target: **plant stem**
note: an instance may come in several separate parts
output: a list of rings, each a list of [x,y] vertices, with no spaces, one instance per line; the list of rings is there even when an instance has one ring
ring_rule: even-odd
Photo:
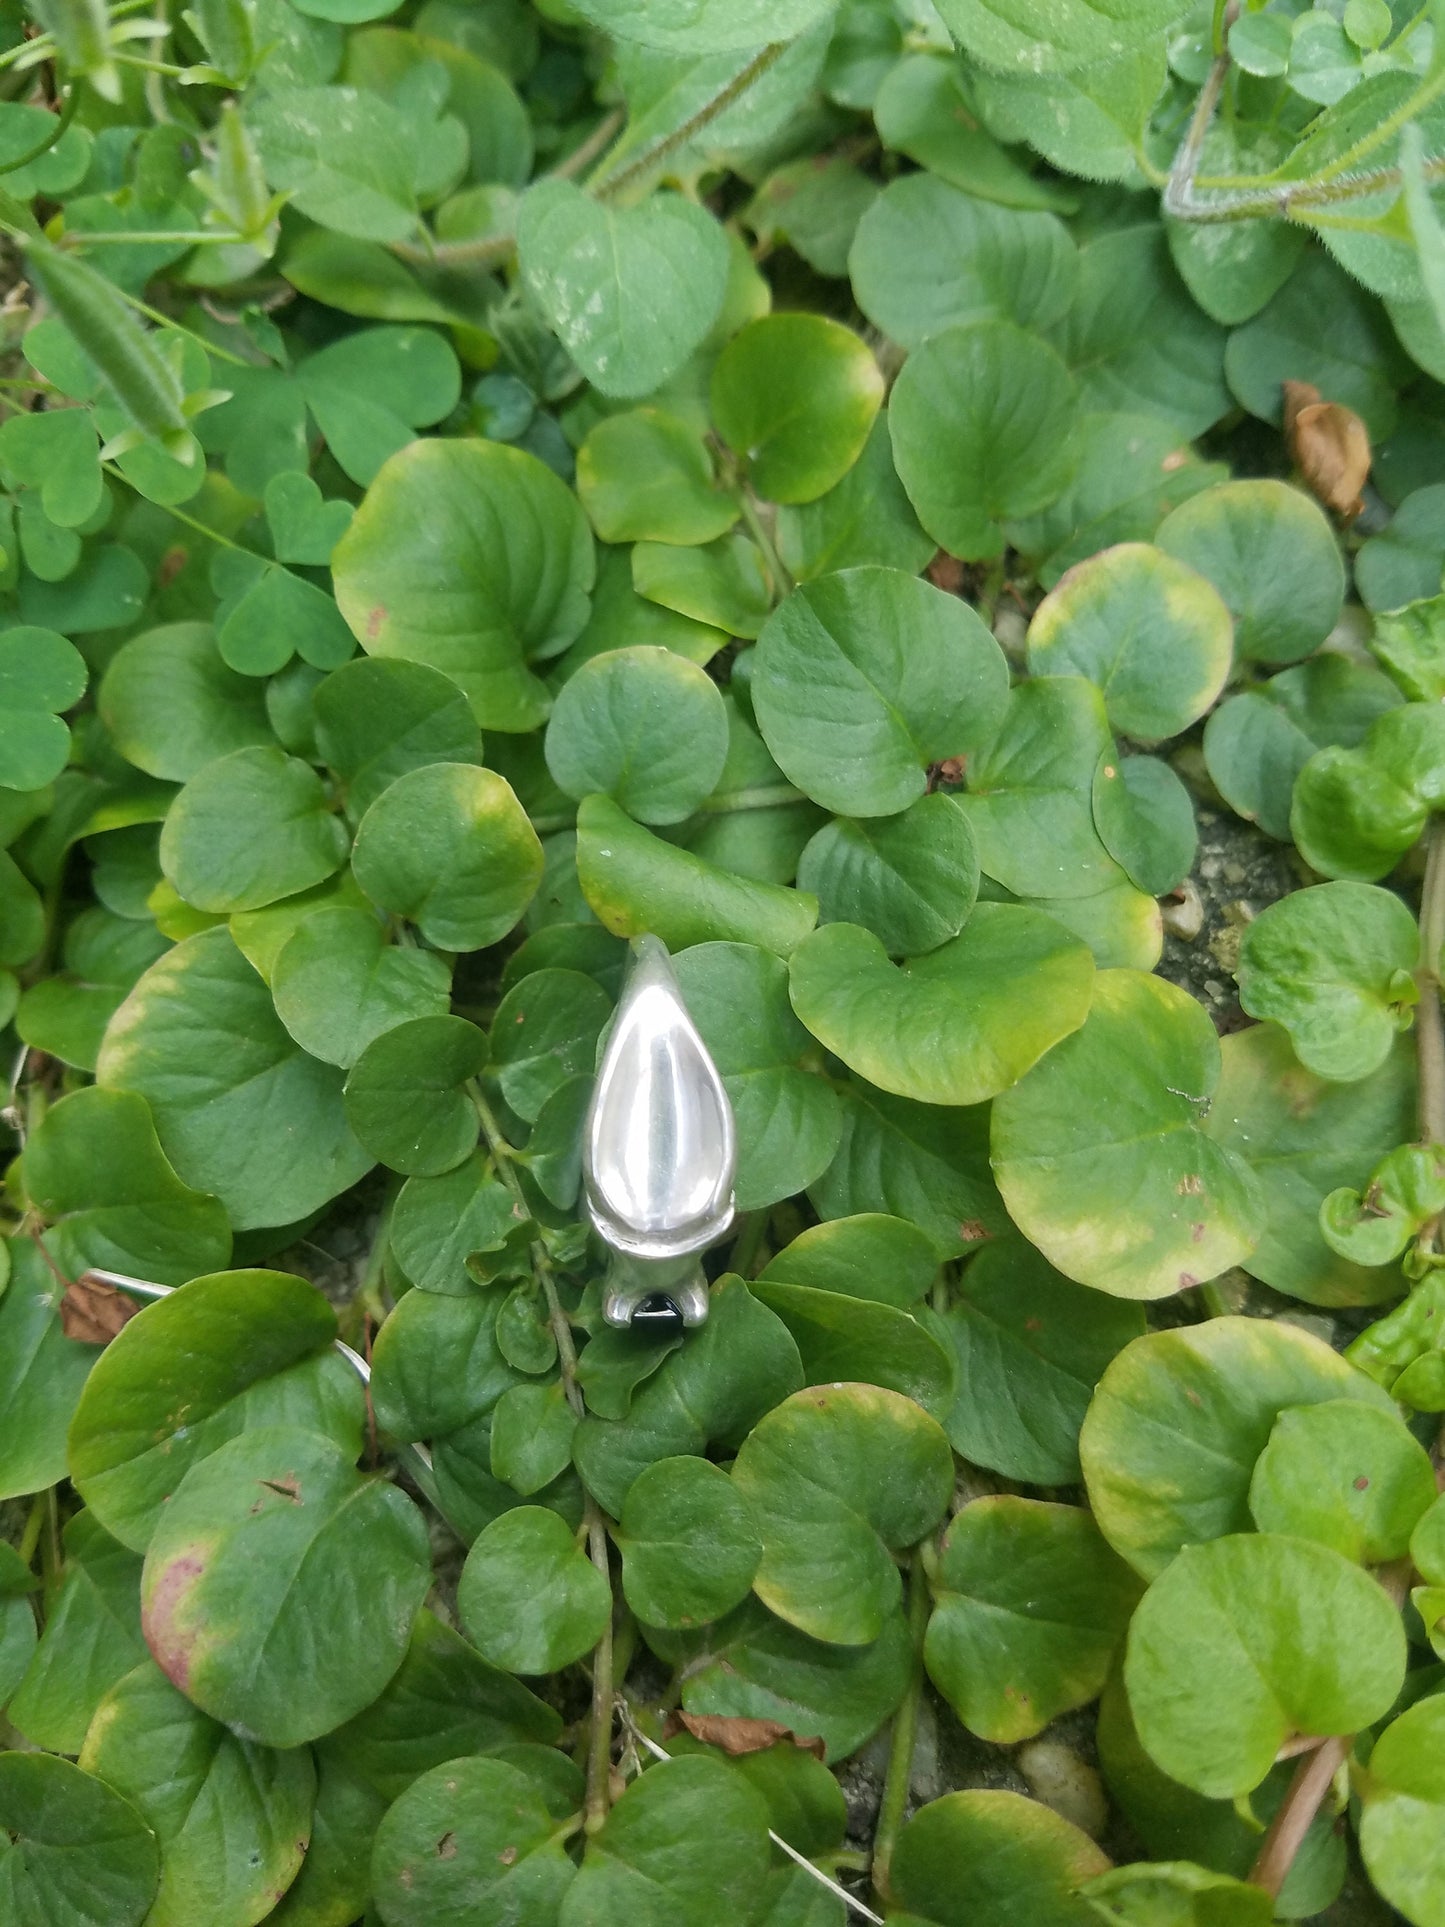
[[[1352,1744],[1352,1735],[1331,1737],[1301,1759],[1284,1798],[1273,1817],[1248,1878],[1250,1883],[1277,1897],[1312,1822]]]
[[[515,252],[515,238],[508,236],[487,236],[478,240],[451,242],[433,241],[429,235],[424,245],[399,240],[387,244],[390,252],[409,264],[419,266],[473,266],[478,267],[499,266]]]
[[[611,1754],[614,1714],[612,1613],[594,1649],[592,1672],[592,1721],[588,1758],[585,1821],[587,1832],[594,1832],[605,1822],[610,1798]],[[559,1298],[549,1255],[540,1240],[532,1245],[532,1264],[547,1306],[550,1325],[557,1347],[565,1396],[579,1421],[586,1407],[577,1376],[577,1353],[568,1319]],[[468,1087],[497,1170],[524,1215],[531,1216],[515,1167],[515,1155],[479,1083],[474,1078]],[[611,1588],[610,1560],[605,1519],[591,1494],[584,1488],[584,1521],[591,1561]]]
[[[626,115],[624,109],[618,108],[607,114],[589,136],[578,145],[551,173],[550,178],[567,180],[575,178],[602,155],[618,134],[625,123]]]
[[[789,593],[794,586],[793,579],[780,558],[771,532],[767,528],[748,489],[744,487],[737,493],[743,521],[762,554],[770,575],[774,597],[781,597]]]
[[[884,1902],[891,1901],[890,1878],[891,1861],[909,1799],[923,1678],[923,1642],[929,1614],[929,1590],[920,1555],[916,1549],[910,1561],[908,1584],[908,1627],[912,1652],[910,1682],[893,1720],[890,1749],[874,1842],[872,1865],[872,1884]]]
[[[1445,818],[1435,817],[1429,832],[1420,919],[1421,945],[1416,977],[1419,993],[1416,1028],[1419,1075],[1419,1123],[1421,1140],[1427,1144],[1445,1144],[1445,1019],[1442,1015],[1440,965],[1442,947],[1445,943]]]
[[[766,46],[722,88],[687,120],[618,171],[610,174],[604,165],[587,185],[587,191],[600,199],[611,199],[650,176],[675,153],[686,147],[702,130],[732,105],[782,56],[790,43],[783,41]]]
[[[38,1545],[46,1514],[46,1494],[42,1492],[34,1495],[17,1550],[18,1555],[27,1567],[32,1563]]]

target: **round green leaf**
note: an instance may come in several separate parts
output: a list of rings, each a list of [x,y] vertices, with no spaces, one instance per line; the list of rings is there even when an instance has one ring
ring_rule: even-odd
[[[623,1555],[623,1589],[629,1606],[647,1625],[685,1627],[717,1620],[746,1597],[762,1558],[762,1545],[748,1507],[725,1472],[698,1457],[677,1457],[654,1462],[633,1481],[622,1513],[620,1541]]]
[[[1190,568],[1145,543],[1123,543],[1070,570],[1038,608],[1028,630],[1028,664],[1033,675],[1079,674],[1101,686],[1110,723],[1123,732],[1149,742],[1176,735],[1210,708],[1225,684],[1232,662],[1232,625],[1228,609],[1212,585]]]
[[[304,921],[284,941],[273,965],[271,986],[277,1014],[294,1039],[312,1056],[347,1069],[381,1033],[414,1018],[445,1016],[450,1003],[450,972],[445,960],[431,951],[387,944],[381,924],[370,911],[341,907],[321,910]]]
[[[890,1552],[914,1544],[939,1521],[952,1488],[952,1458],[944,1432],[918,1405],[896,1393],[864,1384],[836,1384],[799,1391],[768,1413],[744,1440],[733,1469],[734,1486],[753,1509],[764,1550],[753,1588],[768,1609],[810,1636],[836,1644],[857,1645],[875,1640],[900,1597],[900,1579]]]
[[[146,1101],[131,1093],[90,1087],[72,1092],[50,1108],[27,1142],[23,1168],[25,1190],[32,1206],[51,1224],[44,1245],[66,1276],[75,1278],[96,1265],[172,1285],[224,1268],[231,1255],[230,1228],[220,1202],[184,1186],[163,1154]]]
[[[491,1032],[493,1065],[506,1102],[522,1119],[534,1124],[547,1100],[571,1078],[594,1070],[598,1040],[612,1012],[613,1001],[594,979],[574,970],[544,968],[532,972],[509,990],[498,1007]]]
[[[1106,849],[1142,892],[1155,897],[1167,895],[1191,872],[1197,850],[1198,835],[1191,795],[1168,764],[1148,756],[1121,757],[1106,751],[1101,757],[1094,776],[1092,795],[1094,824]]]
[[[1274,1019],[1287,1030],[1301,1062],[1319,1076],[1350,1082],[1367,1076],[1386,1060],[1398,1031],[1409,1026],[1418,994],[1412,973],[1419,955],[1419,936],[1413,916],[1394,893],[1365,884],[1334,882],[1296,892],[1269,906],[1245,929],[1238,970],[1241,1003],[1252,1016]]]
[[[573,1880],[575,1870],[557,1831],[567,1812],[558,1812],[548,1785],[523,1767],[501,1759],[469,1757],[442,1763],[407,1786],[377,1828],[371,1863],[375,1905],[384,1927],[466,1927],[483,1918],[517,1923],[517,1927],[557,1920],[557,1906]]]
[[[756,48],[771,39],[782,42],[794,39],[818,22],[828,11],[827,0],[687,0],[687,4],[669,0],[584,0],[577,10],[604,31],[623,41],[632,41],[673,54],[692,54]]]
[[[932,950],[958,934],[973,907],[978,887],[978,860],[974,837],[965,815],[951,796],[936,794],[922,796],[895,817],[871,820],[836,818],[813,837],[798,860],[798,886],[818,896],[821,922],[861,924],[880,940],[891,956],[914,956]]]
[[[735,531],[708,544],[689,548],[657,542],[637,543],[631,555],[632,584],[638,596],[681,617],[695,627],[701,625],[739,637],[756,638],[772,604],[773,582],[761,551],[748,535]]]
[[[340,1074],[303,1053],[278,1021],[266,985],[221,927],[181,942],[145,972],[109,1025],[96,1073],[101,1086],[137,1092],[148,1100],[162,1148],[183,1182],[219,1197],[235,1229],[296,1222],[356,1182],[372,1162],[351,1134],[342,1106]]]
[[[834,574],[798,589],[769,620],[760,636],[751,687],[754,711],[768,748],[788,776],[824,807],[851,815],[892,815],[925,794],[929,765],[979,747],[1001,720],[1008,677],[1002,653],[975,614],[958,600],[898,571],[869,567]]]
[[[796,1012],[823,1045],[879,1088],[926,1103],[971,1106],[1015,1085],[1042,1056],[1086,1021],[1096,971],[1087,948],[1052,918],[1021,906],[989,904],[978,905],[959,937],[900,969],[889,963],[882,944],[869,932],[851,924],[828,924],[804,939],[790,962],[790,990]]]
[[[170,809],[161,836],[161,869],[180,895],[196,908],[219,914],[258,908],[312,887],[335,873],[346,860],[348,840],[344,823],[329,810],[323,783],[308,765],[276,748],[255,747],[236,750],[207,764],[187,782]]]
[[[619,543],[647,540],[686,545],[710,543],[733,527],[741,513],[736,499],[717,485],[712,460],[702,436],[686,421],[655,408],[640,408],[604,418],[590,431],[577,454],[577,491],[596,533],[604,542]]]
[[[1340,617],[1345,587],[1344,566],[1333,531],[1318,505],[1301,491],[1275,479],[1230,481],[1199,493],[1170,512],[1156,532],[1158,546],[1208,579],[1223,598],[1234,620],[1236,649],[1240,659],[1291,664],[1312,653],[1328,636]]]
[[[1445,487],[1434,483],[1412,491],[1400,504],[1386,528],[1363,543],[1356,558],[1355,575],[1360,599],[1373,611],[1394,611],[1416,600],[1438,595],[1445,563]]]
[[[1374,1578],[1333,1551],[1299,1538],[1241,1533],[1186,1547],[1151,1585],[1130,1626],[1123,1672],[1133,1715],[1144,1747],[1169,1776],[1213,1799],[1246,1795],[1265,1778],[1282,1744],[1298,1735],[1352,1734],[1388,1711],[1404,1677],[1406,1642],[1398,1610]]]
[[[874,324],[905,348],[914,349],[945,328],[983,320],[1003,320],[1046,329],[1066,310],[1076,278],[1077,252],[1065,226],[1054,215],[996,205],[924,171],[894,180],[862,216],[848,261],[857,304]]]
[[[863,1213],[807,1228],[772,1259],[761,1276],[765,1281],[789,1283],[908,1309],[925,1295],[938,1273],[937,1253],[928,1235],[912,1223],[880,1213]]]
[[[529,730],[545,719],[549,705],[546,689],[528,663],[559,654],[586,625],[595,566],[592,538],[580,506],[568,488],[536,456],[488,440],[430,440],[416,441],[388,459],[331,558],[338,606],[368,655],[420,661],[445,673],[462,688],[479,723],[505,730]]]
[[[889,418],[898,473],[923,526],[949,553],[967,560],[991,559],[1004,551],[1000,521],[1036,513],[1058,497],[1070,481],[1077,458],[1070,441],[1076,403],[1073,379],[1053,348],[1010,322],[992,320],[946,329],[911,354],[892,391]]]
[[[1309,866],[1329,876],[1372,883],[1387,874],[1421,834],[1432,810],[1445,801],[1445,710],[1437,703],[1409,703],[1378,716],[1357,748],[1326,747],[1310,758],[1296,781],[1290,821],[1291,832]]]
[[[88,1510],[72,1516],[63,1530],[65,1573],[62,1588],[47,1616],[44,1632],[6,1713],[12,1725],[34,1745],[78,1755],[95,1712],[110,1688],[147,1657],[141,1630],[139,1604],[140,1558],[106,1533]]]
[[[12,1927],[141,1927],[156,1894],[160,1858],[155,1836],[132,1805],[100,1780],[56,1756],[10,1751],[0,1755],[0,1828],[5,1833],[0,1855],[0,1906]]]
[[[98,690],[99,711],[122,756],[149,775],[184,783],[209,762],[239,749],[266,746],[274,740],[266,711],[264,686],[254,678],[239,675],[222,660],[211,629],[202,622],[179,622],[144,632],[123,645],[113,657]]]
[[[949,1348],[917,1316],[891,1305],[776,1279],[753,1284],[754,1295],[776,1313],[797,1342],[807,1384],[821,1386],[846,1381],[875,1384],[909,1398],[942,1423],[953,1401],[955,1373]]]
[[[359,819],[393,779],[428,764],[480,762],[483,743],[465,696],[454,680],[421,662],[361,656],[326,677],[316,688],[313,698],[317,750],[344,786],[349,814]]]
[[[160,1882],[147,1927],[191,1927],[201,1919],[218,1927],[247,1927],[267,1912],[300,1872],[310,1835],[317,1774],[307,1751],[276,1752],[230,1733],[196,1709],[150,1661],[125,1676],[107,1695],[88,1730],[80,1764],[130,1801],[159,1837],[162,1855]]]
[[[1108,1546],[1086,1511],[1073,1507],[1002,1495],[974,1500],[955,1516],[944,1542],[932,1588],[936,1602],[926,1630],[925,1661],[930,1678],[969,1730],[989,1742],[1008,1745],[1034,1736],[1059,1715],[1092,1701],[1102,1689],[1141,1589],[1137,1577]]]
[[[891,1868],[891,1885],[899,1902],[942,1927],[1016,1927],[1025,1920],[1033,1927],[1097,1927],[1097,1916],[1076,1891],[1082,1883],[1108,1869],[1108,1859],[1087,1835],[1048,1808],[1011,1792],[972,1789],[943,1796],[919,1810],[900,1833]]]
[[[1261,1532],[1289,1534],[1321,1543],[1362,1565],[1378,1565],[1401,1557],[1409,1546],[1414,1527],[1436,1498],[1433,1468],[1426,1453],[1398,1418],[1353,1400],[1334,1400],[1282,1412],[1254,1469],[1250,1487],[1250,1509]]]
[[[722,1076],[736,1116],[739,1151],[735,1193],[740,1210],[758,1209],[803,1190],[823,1174],[836,1151],[840,1126],[836,1095],[827,1083],[801,1064],[812,1052],[811,1040],[788,1001],[788,971],[781,959],[753,945],[710,943],[695,946],[675,958],[677,978],[687,1007]]]
[[[336,1316],[317,1289],[291,1274],[236,1270],[196,1280],[130,1320],[98,1360],[69,1430],[70,1477],[99,1521],[126,1545],[143,1552],[188,1468],[248,1426],[303,1416],[317,1428],[359,1443],[364,1411],[353,1376],[329,1351],[336,1334]]]
[[[569,181],[553,178],[536,182],[523,199],[518,216],[518,254],[524,283],[583,375],[604,394],[630,399],[649,395],[676,374],[714,324],[726,292],[729,253],[723,229],[705,208],[672,192],[653,193],[641,206],[615,208],[591,197]]]
[[[570,1466],[572,1441],[577,1422],[560,1379],[545,1384],[529,1383],[512,1387],[499,1399],[493,1413],[489,1448],[492,1473],[525,1497],[541,1491]]]
[[[1371,1754],[1359,1828],[1360,1850],[1370,1877],[1384,1898],[1417,1927],[1437,1927],[1445,1917],[1445,1769],[1445,1696],[1435,1694],[1410,1707],[1385,1729]]]
[[[478,1132],[476,1107],[463,1087],[487,1063],[486,1035],[467,1020],[449,1014],[411,1019],[380,1034],[361,1052],[347,1079],[344,1096],[347,1118],[359,1139],[376,1159],[409,1176],[437,1176],[455,1167],[475,1148]]]
[[[870,564],[897,568],[914,575],[933,555],[936,546],[920,527],[896,472],[885,409],[876,418],[859,460],[838,485],[814,503],[794,508],[780,507],[775,518],[778,555],[797,583],[832,571]]]
[[[607,793],[638,822],[664,826],[686,820],[713,791],[721,777],[728,747],[727,715],[721,692],[703,668],[665,648],[637,647],[603,653],[582,664],[560,691],[544,737],[547,766],[563,793],[577,799],[598,792]]]
[[[714,366],[710,391],[712,420],[719,434],[744,463],[752,488],[767,500],[789,504],[812,502],[837,485],[858,460],[883,400],[885,381],[871,351],[854,332],[819,314],[770,314],[748,324],[725,348]]]
[[[506,1512],[481,1532],[467,1557],[458,1588],[458,1611],[465,1629],[483,1657],[513,1673],[534,1674],[552,1673],[584,1656],[596,1644],[608,1622],[612,1604],[609,1583],[591,1563],[568,1525],[557,1513],[540,1506],[520,1506]]]
[[[964,1458],[1015,1479],[1042,1485],[1067,1485],[1079,1481],[1079,1430],[1098,1377],[1120,1350],[1145,1330],[1143,1308],[1086,1289],[1059,1275],[1024,1241],[1012,1238],[987,1244],[965,1269],[944,1322],[959,1364],[957,1394],[946,1425],[953,1446]]]
[[[1089,1882],[1082,1893],[1092,1903],[1099,1918],[1126,1927],[1269,1927],[1276,1915],[1271,1898],[1263,1889],[1187,1862],[1138,1863],[1106,1873]],[[1250,21],[1276,20],[1277,16],[1248,16]]]
[[[1251,1520],[1248,1502],[1252,1472],[1282,1410],[1346,1398],[1386,1412],[1394,1410],[1382,1390],[1315,1336],[1289,1324],[1236,1317],[1136,1338],[1105,1370],[1082,1428],[1080,1455],[1092,1509],[1107,1540],[1148,1579],[1162,1571],[1182,1546],[1248,1530]]]
[[[358,882],[377,907],[415,923],[424,938],[439,949],[473,950],[494,944],[514,927],[536,891],[544,869],[542,847],[510,785],[495,772],[460,763],[440,763],[414,769],[394,780],[369,808],[358,829],[352,864]]]
[[[85,660],[71,642],[53,629],[20,624],[0,634],[0,788],[24,791],[43,788],[64,769],[70,749],[70,733],[57,712],[69,709],[83,694],[89,676]]]
[[[293,1748],[329,1732],[373,1701],[403,1661],[413,1620],[432,1581],[426,1523],[410,1499],[383,1479],[357,1473],[351,1456],[329,1438],[293,1424],[248,1430],[193,1466],[171,1497],[149,1546],[142,1583],[142,1619],[147,1642],[162,1671],[202,1710],[268,1745]]]
[[[1064,1275],[1121,1297],[1158,1298],[1208,1279],[1246,1257],[1259,1235],[1265,1213],[1263,1191],[1244,1161],[1208,1137],[1201,1126],[1220,1074],[1220,1043],[1206,1012],[1185,992],[1157,978],[1120,970],[1099,973],[1086,1023],[995,1103],[992,1127],[993,1164],[999,1187],[1013,1221]]]

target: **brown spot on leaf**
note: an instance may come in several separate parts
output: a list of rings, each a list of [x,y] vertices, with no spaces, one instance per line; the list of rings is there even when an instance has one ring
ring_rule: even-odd
[[[162,1569],[156,1581],[142,1601],[142,1631],[150,1651],[163,1672],[183,1692],[187,1692],[192,1660],[200,1629],[181,1623],[188,1600],[207,1565],[201,1550],[192,1550],[173,1557]]]
[[[1363,507],[1362,488],[1370,472],[1372,458],[1368,432],[1361,418],[1341,403],[1325,401],[1313,384],[1286,380],[1283,384],[1285,438],[1304,482],[1319,501],[1346,521],[1354,520]]]
[[[1194,1223],[1191,1227],[1191,1237],[1193,1242],[1201,1242],[1204,1238],[1206,1234],[1206,1226],[1202,1223]]]
[[[60,1304],[61,1325],[65,1337],[87,1344],[106,1345],[140,1308],[137,1303],[115,1287],[85,1272],[79,1279],[68,1283]]]
[[[974,1243],[988,1241],[991,1235],[985,1225],[980,1220],[965,1220],[960,1222],[957,1228],[960,1240],[966,1243]]]
[[[1191,1173],[1185,1175],[1178,1184],[1177,1190],[1180,1195],[1197,1195],[1203,1192],[1203,1179],[1197,1174]]]
[[[456,1856],[457,1848],[457,1840],[455,1831],[449,1830],[442,1835],[437,1842],[436,1851],[437,1857],[442,1860],[448,1860]]]
[[[1187,1272],[1181,1272],[1179,1276],[1179,1284],[1181,1289],[1187,1289],[1196,1286],[1199,1281],[1194,1275]]]
[[[790,1744],[823,1760],[826,1744],[821,1736],[799,1737],[790,1729],[772,1720],[757,1718],[737,1718],[714,1715],[696,1715],[681,1711],[670,1712],[664,1728],[664,1740],[684,1730],[703,1743],[716,1746],[730,1755],[738,1756],[765,1750],[779,1744]]]
[[[281,1479],[272,1479],[266,1478],[258,1481],[263,1487],[280,1497],[286,1498],[299,1505],[303,1503],[299,1481],[295,1475],[288,1475]]]
[[[516,1862],[518,1855],[518,1850],[516,1846],[510,1845],[499,1852],[498,1859],[502,1865],[510,1867]]]
[[[184,569],[190,558],[190,551],[188,547],[178,544],[167,549],[163,554],[157,568],[157,587],[166,588]]]
[[[376,640],[388,616],[388,611],[385,605],[375,605],[368,613],[366,624],[367,640],[372,641]]]
[[[1356,1477],[1353,1483],[1353,1489],[1357,1491],[1365,1491],[1371,1483],[1367,1475],[1361,1475]]]

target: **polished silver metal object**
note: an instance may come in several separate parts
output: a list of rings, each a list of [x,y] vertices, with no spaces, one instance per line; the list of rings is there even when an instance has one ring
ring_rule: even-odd
[[[708,1293],[698,1254],[724,1234],[733,1220],[737,1153],[734,1115],[721,1077],[683,1002],[666,948],[656,936],[646,935],[634,940],[632,962],[604,1055],[584,1128],[583,1163],[584,1196],[590,1220],[613,1256],[604,1292],[604,1316],[611,1325],[626,1327],[639,1315],[680,1316],[684,1325],[697,1326],[707,1317]]]

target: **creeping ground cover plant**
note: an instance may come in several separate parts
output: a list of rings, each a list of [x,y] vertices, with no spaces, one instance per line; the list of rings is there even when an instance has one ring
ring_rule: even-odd
[[[536,0],[0,0],[0,1924],[27,1927],[1205,1927],[1445,1925],[1445,10],[1437,0]],[[583,1126],[636,937],[659,937],[737,1120],[736,1219],[707,1259],[707,1321],[606,1322],[604,1254],[581,1205]]]

